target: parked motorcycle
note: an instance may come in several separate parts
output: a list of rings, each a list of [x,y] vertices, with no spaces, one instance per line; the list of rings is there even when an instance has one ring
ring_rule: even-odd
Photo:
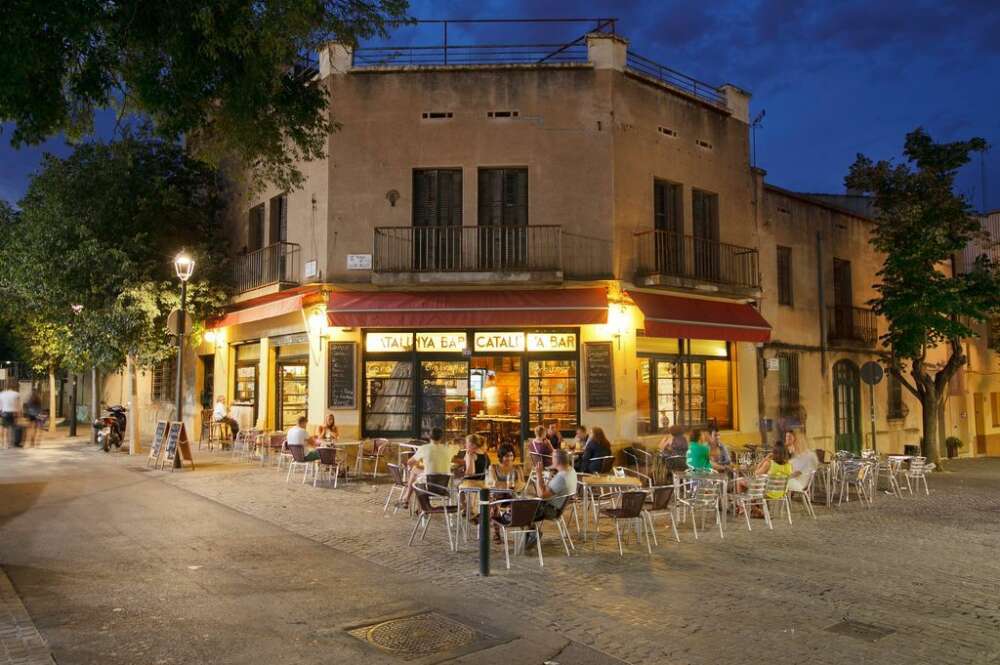
[[[120,448],[123,441],[127,419],[126,414],[128,409],[118,404],[107,408],[105,414],[100,418],[94,421],[93,426],[97,433],[97,442],[104,452],[109,452],[112,446]]]

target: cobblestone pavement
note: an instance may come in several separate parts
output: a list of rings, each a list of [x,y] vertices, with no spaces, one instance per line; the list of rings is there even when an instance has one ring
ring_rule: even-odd
[[[606,524],[595,548],[590,542],[571,557],[564,556],[553,528],[546,536],[544,572],[533,557],[518,557],[510,571],[504,570],[502,549],[494,549],[494,576],[478,578],[476,552],[471,543],[458,553],[449,553],[441,525],[433,525],[424,544],[406,547],[411,522],[406,514],[382,516],[387,485],[361,481],[334,490],[284,482],[284,473],[229,462],[227,456],[201,453],[197,472],[162,473],[167,482],[387,568],[412,571],[421,579],[462,594],[474,594],[517,613],[537,612],[539,622],[571,639],[634,664],[811,663],[878,663],[1000,664],[1000,459],[961,461],[930,478],[931,495],[900,499],[881,495],[870,510],[856,502],[837,508],[818,507],[815,521],[796,508],[793,526],[778,521],[771,532],[758,520],[749,534],[742,523],[731,520],[724,541],[710,529],[696,543],[689,529],[681,525],[681,544],[662,536],[652,556],[633,544],[621,560]],[[829,631],[846,619],[854,635]]]
[[[32,621],[6,574],[0,570],[0,665],[54,665],[48,646]]]

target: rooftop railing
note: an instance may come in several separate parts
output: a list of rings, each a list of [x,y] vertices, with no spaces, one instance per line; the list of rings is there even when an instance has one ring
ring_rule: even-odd
[[[639,55],[629,50],[626,57],[626,68],[634,72],[653,78],[662,83],[701,100],[722,108],[726,108],[726,99],[718,87],[704,82],[681,73],[671,68]]]

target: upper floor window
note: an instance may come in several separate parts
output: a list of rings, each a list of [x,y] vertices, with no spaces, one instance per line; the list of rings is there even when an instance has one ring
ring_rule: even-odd
[[[287,194],[281,194],[271,198],[270,203],[269,244],[273,245],[278,243],[287,241],[287,219],[288,203]]]
[[[851,261],[835,258],[833,259],[833,274],[834,304],[839,308],[849,308],[853,306],[853,292],[851,272]]]
[[[248,251],[253,251],[261,249],[264,245],[265,225],[265,207],[263,203],[250,208],[248,215],[248,222],[247,247]]]
[[[679,184],[658,180],[654,180],[654,229],[677,235],[683,235],[682,195],[682,188]]]
[[[692,205],[693,237],[706,240],[719,241],[719,203],[717,194],[695,189],[692,193]]]
[[[792,271],[792,248],[783,246],[777,246],[777,269],[778,303],[782,305],[792,306],[793,302]]]
[[[412,222],[413,226],[462,226],[462,169],[414,169],[413,174],[413,211]]]
[[[528,168],[481,168],[478,173],[478,226],[528,226]]]

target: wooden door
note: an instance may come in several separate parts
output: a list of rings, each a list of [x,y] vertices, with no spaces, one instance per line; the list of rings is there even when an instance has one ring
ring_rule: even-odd
[[[974,432],[975,442],[975,453],[978,455],[985,455],[987,441],[984,408],[985,397],[983,393],[976,392],[973,397],[975,434]]]

